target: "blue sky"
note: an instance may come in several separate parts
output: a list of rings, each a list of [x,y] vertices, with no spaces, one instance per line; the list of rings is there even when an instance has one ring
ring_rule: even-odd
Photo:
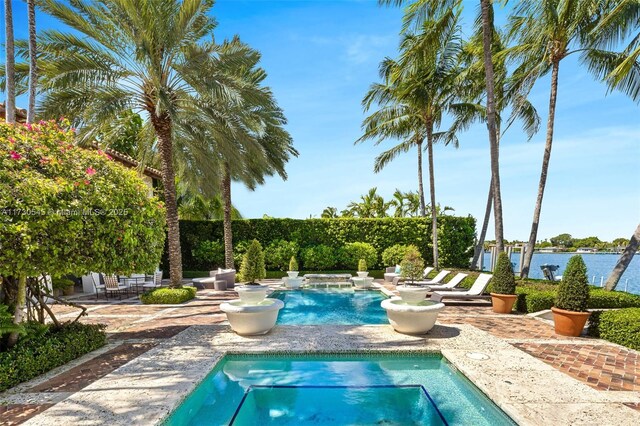
[[[373,160],[380,151],[393,145],[393,140],[376,148],[372,143],[354,146],[364,117],[360,102],[369,85],[378,79],[378,63],[386,56],[396,56],[401,20],[400,9],[379,7],[375,0],[298,1],[219,0],[212,11],[219,23],[216,33],[218,41],[236,34],[263,54],[262,64],[269,74],[267,82],[272,88],[289,121],[288,128],[301,155],[287,165],[288,181],[273,178],[253,193],[236,184],[233,189],[234,203],[245,217],[318,217],[326,206],[341,208],[374,186],[388,199],[397,187],[404,191],[417,189],[416,151],[401,156],[380,173],[373,174]],[[538,238],[544,239],[566,231],[576,237],[595,235],[606,240],[631,235],[640,217],[640,179],[637,172],[640,153],[639,106],[617,92],[607,94],[606,87],[592,78],[573,57],[561,63],[560,81],[554,143]],[[530,99],[537,106],[544,128],[529,142],[516,126],[504,136],[501,147],[501,175],[506,239],[528,239],[543,151],[549,87],[548,77],[537,82]],[[490,176],[487,133],[484,125],[479,124],[459,136],[460,148],[438,146],[435,150],[436,195],[438,203],[453,207],[458,215],[470,215],[482,220]],[[23,2],[13,2],[17,37],[26,37],[26,8]],[[476,9],[476,1],[470,1],[464,13],[466,34]],[[60,27],[55,21],[40,14],[38,25],[42,28]],[[26,106],[26,100],[19,98],[19,105]],[[498,11],[499,22],[506,12]]]

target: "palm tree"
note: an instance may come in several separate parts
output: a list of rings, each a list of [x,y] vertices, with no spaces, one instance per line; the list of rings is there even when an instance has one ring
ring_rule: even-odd
[[[433,144],[439,140],[456,145],[455,127],[445,132],[435,132],[447,111],[457,115],[459,110],[465,110],[469,107],[456,102],[459,95],[459,87],[456,78],[460,71],[458,61],[461,44],[458,24],[460,9],[451,9],[443,13],[434,20],[425,20],[419,32],[405,34],[401,43],[401,52],[399,60],[385,59],[381,66],[381,72],[386,84],[373,85],[364,100],[365,110],[375,101],[382,107],[365,119],[365,134],[357,142],[377,137],[376,145],[388,137],[405,138],[400,144],[380,155],[376,161],[376,168],[382,168],[399,153],[407,150],[414,145],[418,145],[419,157],[419,176],[421,169],[421,143],[425,139],[428,158],[430,193],[430,205],[436,205],[433,159]],[[431,209],[433,259],[434,267],[438,268],[437,209]],[[425,215],[424,203],[421,203],[421,213]]]
[[[594,48],[598,43],[598,35],[593,32],[606,17],[611,15],[611,9],[615,7],[615,2],[597,2],[590,0],[553,0],[541,2],[530,0],[521,3],[510,20],[510,31],[516,37],[518,46],[514,49],[519,58],[520,64],[513,74],[521,77],[517,89],[522,93],[528,93],[539,76],[551,72],[551,79],[546,139],[541,172],[531,229],[524,260],[521,276],[527,278],[537,236],[553,141],[560,63],[568,56],[578,53],[591,72],[599,76],[602,65],[602,52]]]
[[[369,190],[366,194],[360,197],[360,202],[355,201],[348,204],[347,207],[348,215],[343,214],[343,216],[366,218],[378,218],[387,217],[387,212],[388,206],[383,197],[377,193],[377,188],[375,187]]]
[[[168,253],[172,286],[180,285],[182,271],[174,163],[174,135],[179,118],[193,103],[193,88],[187,83],[189,75],[199,72],[201,64],[215,58],[217,45],[204,39],[211,36],[216,23],[210,14],[212,0],[149,0],[142,3],[135,0],[121,0],[117,1],[95,0],[91,6],[75,2],[69,3],[53,0],[43,0],[41,6],[44,11],[56,17],[80,35],[55,31],[44,32],[40,38],[39,53],[47,67],[41,67],[42,93],[41,111],[44,117],[57,117],[61,115],[73,118],[81,142],[91,141],[102,123],[115,120],[121,112],[131,110],[143,113],[149,132],[155,137],[160,158],[168,229]],[[232,81],[219,72],[209,76],[212,83],[212,91],[223,97],[233,98]]]
[[[29,39],[29,89],[27,115],[26,119],[27,123],[32,123],[35,119],[36,90],[37,82],[37,54],[36,31],[35,4],[35,0],[28,0],[28,17]]]
[[[333,207],[329,206],[323,210],[322,215],[321,213],[321,218],[335,218],[339,217],[339,215],[336,207]]]
[[[406,208],[406,197],[404,193],[398,189],[396,189],[392,196],[393,197],[391,201],[388,202],[389,206],[394,208],[393,217],[405,217],[407,213]]]
[[[606,290],[615,290],[616,287],[621,277],[624,273],[634,256],[640,246],[640,223],[636,229],[623,253],[608,278],[605,284]]]
[[[6,96],[5,111],[5,119],[7,123],[15,123],[15,98],[16,94],[15,79],[15,60],[14,37],[13,23],[12,6],[12,0],[4,0],[5,14],[5,73],[6,77],[5,90]]]

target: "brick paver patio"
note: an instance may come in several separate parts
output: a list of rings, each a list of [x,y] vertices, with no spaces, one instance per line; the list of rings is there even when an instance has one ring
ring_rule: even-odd
[[[106,324],[110,342],[116,347],[23,391],[36,394],[76,392],[152,348],[162,339],[169,339],[192,325],[217,324],[227,320],[218,307],[223,301],[238,297],[234,291],[221,292],[200,290],[196,299],[181,305],[155,306],[141,305],[136,298],[119,301],[100,302],[88,305],[88,316],[82,318],[81,322]],[[505,340],[515,347],[539,359],[574,378],[600,391],[631,391],[640,392],[640,353],[598,339],[557,336],[549,323],[524,315],[495,315],[488,304],[477,306],[448,306],[440,315],[439,322],[443,324],[469,324]],[[19,424],[36,414],[49,408],[52,404],[34,400],[33,403],[0,405],[0,425],[12,425]],[[54,306],[54,310],[63,320],[74,319],[77,311],[61,306]],[[640,403],[624,403],[631,409],[640,410]]]

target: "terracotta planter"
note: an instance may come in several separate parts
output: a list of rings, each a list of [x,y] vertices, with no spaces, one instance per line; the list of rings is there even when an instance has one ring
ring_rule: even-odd
[[[70,296],[74,294],[74,286],[69,286],[63,288],[62,292],[64,296]]]
[[[569,311],[553,307],[552,307],[555,329],[555,333],[561,335],[566,336],[579,337],[583,330],[587,320],[590,316],[590,312],[579,312]]]
[[[492,306],[493,312],[497,313],[506,314],[511,314],[513,306],[517,299],[517,295],[490,293],[491,298],[492,302]]]

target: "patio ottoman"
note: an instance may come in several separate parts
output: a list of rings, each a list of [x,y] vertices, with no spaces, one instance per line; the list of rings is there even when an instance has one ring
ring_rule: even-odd
[[[227,282],[224,280],[215,280],[214,285],[214,289],[218,291],[226,291],[227,287]]]

